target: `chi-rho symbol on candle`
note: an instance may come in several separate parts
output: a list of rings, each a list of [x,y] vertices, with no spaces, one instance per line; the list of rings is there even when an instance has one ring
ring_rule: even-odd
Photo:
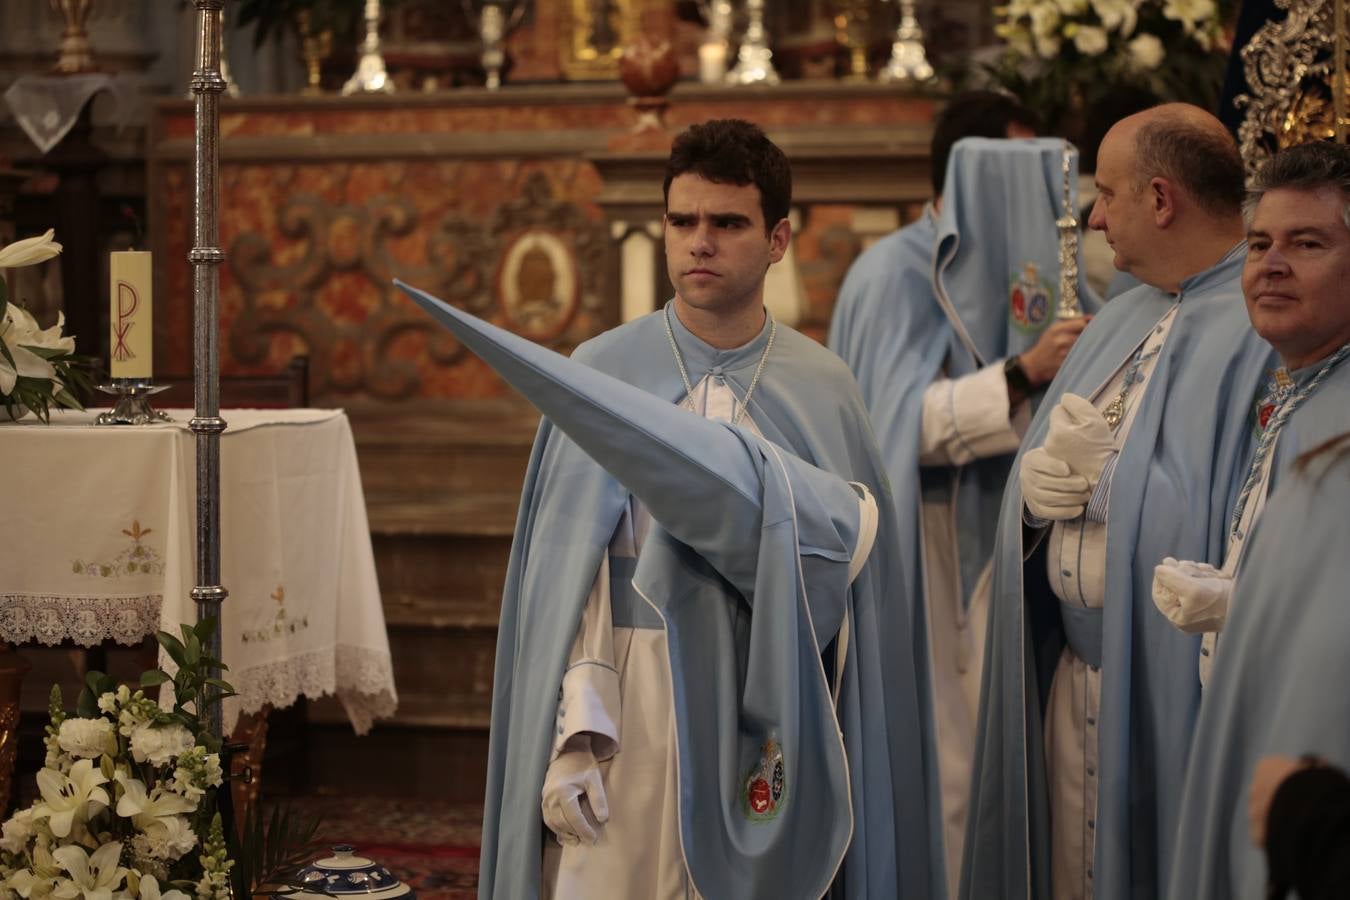
[[[119,251],[111,253],[110,266],[110,373],[113,378],[149,379],[152,374],[152,279],[151,253],[143,251]]]

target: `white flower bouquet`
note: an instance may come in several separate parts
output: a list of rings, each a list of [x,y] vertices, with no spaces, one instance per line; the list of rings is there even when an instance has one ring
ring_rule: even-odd
[[[76,393],[91,388],[87,372],[90,361],[75,354],[74,337],[62,335],[65,317],[58,312],[57,324],[43,330],[27,310],[9,300],[7,283],[0,277],[0,403],[11,418],[17,418],[29,409],[44,421],[49,421],[49,411],[52,404],[75,409],[83,409]],[[0,249],[0,270],[31,265],[49,260],[61,252],[63,246],[54,240],[54,232],[50,229],[43,235],[18,241]]]
[[[1060,123],[1065,117],[1080,116],[1124,85],[1142,91],[1159,100],[1183,100],[1209,107],[1217,97],[1225,61],[1222,21],[1234,5],[1233,0],[1011,0],[994,10],[1001,20],[995,29],[1006,45],[1004,56],[987,71],[995,81],[1046,117],[1050,132],[1065,133]]]
[[[73,716],[64,711],[59,687],[53,687],[44,766],[36,775],[40,798],[0,826],[0,900],[191,900],[230,900],[232,865],[216,801],[223,782],[219,739],[209,733],[196,712],[215,698],[233,693],[228,684],[211,674],[220,664],[203,649],[207,626],[184,627],[182,640],[162,632],[158,641],[178,667],[174,677],[159,669],[145,672],[136,691],[98,672],[90,673]],[[169,682],[174,685],[174,709],[164,710],[144,690]]]

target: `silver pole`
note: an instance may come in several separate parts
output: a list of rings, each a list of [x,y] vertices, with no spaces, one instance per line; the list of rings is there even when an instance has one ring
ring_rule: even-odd
[[[1078,293],[1079,272],[1078,267],[1079,227],[1072,201],[1072,177],[1076,172],[1075,161],[1078,153],[1066,140],[1063,145],[1061,161],[1063,178],[1062,197],[1062,215],[1055,221],[1059,232],[1060,298],[1056,316],[1059,320],[1077,318],[1084,316]]]
[[[224,251],[218,246],[219,180],[219,101],[227,86],[221,72],[223,0],[194,0],[198,16],[198,53],[190,87],[195,99],[194,194],[194,245],[188,256],[193,270],[194,320],[194,386],[195,414],[189,424],[196,440],[197,509],[196,522],[196,584],[191,593],[199,622],[210,616],[215,622],[207,653],[219,660],[221,651],[221,606],[229,593],[220,584],[219,449],[226,423],[219,415],[218,267],[224,260]],[[222,712],[219,700],[198,712],[211,734],[222,737]]]

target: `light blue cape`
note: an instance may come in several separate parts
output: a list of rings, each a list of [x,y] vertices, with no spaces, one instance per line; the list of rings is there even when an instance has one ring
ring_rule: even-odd
[[[1251,438],[1250,407],[1275,356],[1250,328],[1239,284],[1243,253],[1238,248],[1212,268],[1183,281],[1179,311],[1141,398],[1132,429],[1116,463],[1107,517],[1105,606],[1102,615],[1102,691],[1098,732],[1098,798],[1094,884],[1097,897],[1159,896],[1173,857],[1173,840],[1186,755],[1199,704],[1198,638],[1178,631],[1157,611],[1150,597],[1153,568],[1165,555],[1221,564],[1228,518]],[[1044,541],[1028,560],[1019,481],[1012,477],[1005,494],[994,557],[993,590],[970,813],[962,870],[961,897],[1046,898],[1050,897],[1049,822],[1042,718],[1053,673],[1065,640],[1058,604],[1046,581]],[[1121,366],[1174,302],[1173,295],[1142,285],[1111,301],[1084,331],[1049,390],[1023,444],[1022,453],[1043,443],[1050,411],[1066,391],[1090,398]]]
[[[814,898],[827,888],[845,844],[849,848],[833,890],[839,896],[931,897],[938,878],[937,809],[922,611],[891,586],[902,580],[886,540],[895,532],[873,438],[852,381],[838,360],[818,345],[782,326],[749,412],[769,443],[785,449],[786,476],[767,461],[776,456],[770,444],[669,407],[691,427],[736,435],[742,457],[758,461],[757,528],[722,530],[729,544],[721,550],[705,536],[696,548],[670,536],[701,540],[679,510],[698,516],[701,506],[646,497],[658,525],[641,554],[635,584],[663,613],[671,659],[680,765],[681,836],[693,881],[708,896]],[[627,490],[547,418],[541,425],[525,483],[500,620],[479,894],[485,898],[537,898],[543,831],[538,809],[558,691],[567,654],[600,562],[627,501]],[[574,358],[673,404],[684,392],[658,312],[578,347]],[[786,524],[821,521],[810,509],[838,509],[806,463],[868,486],[877,497],[880,523],[874,552],[850,588],[843,583],[848,540],[810,542],[800,531],[789,547]],[[778,725],[788,772],[788,804],[773,822],[747,823],[740,812],[740,788],[770,724],[795,718],[798,726]],[[670,317],[692,379],[716,367],[743,396],[767,339],[767,330],[745,347],[721,352],[701,343]],[[849,775],[828,750],[837,738],[817,648],[835,632],[847,606],[854,636],[843,675],[839,711]],[[764,596],[794,599],[781,609],[802,611],[802,594],[811,602],[808,627],[794,614],[761,617]],[[735,561],[751,555],[759,563],[752,572],[735,571]]]
[[[1350,769],[1350,576],[1345,527],[1350,519],[1350,461],[1312,463],[1304,475],[1290,470],[1297,456],[1350,429],[1350,367],[1343,363],[1284,425],[1276,448],[1274,492],[1256,526],[1240,569],[1227,625],[1221,636],[1192,746],[1177,832],[1177,855],[1168,896],[1181,900],[1265,898],[1266,870],[1263,854],[1250,841],[1246,809],[1256,761],[1267,754],[1314,754],[1343,769]]]
[[[920,476],[919,455],[924,390],[944,372],[955,378],[1003,357],[1026,350],[1054,320],[1059,301],[1058,218],[1061,213],[1063,140],[1002,140],[967,138],[955,144],[947,171],[940,217],[926,211],[918,220],[878,241],[855,261],[841,287],[830,328],[829,345],[855,373],[884,454],[897,508],[905,571],[918,571],[920,494],[946,497],[952,489],[947,467],[928,477]],[[958,534],[962,601],[967,604],[993,547],[997,513],[1013,456],[1009,454],[975,461],[961,468],[957,484]],[[1017,320],[1012,311],[1012,291],[1027,261],[1035,263],[1050,288],[1041,318]],[[1080,258],[1079,296],[1083,310],[1092,314],[1101,305],[1086,283]],[[1077,152],[1071,149],[1071,196],[1076,205]]]

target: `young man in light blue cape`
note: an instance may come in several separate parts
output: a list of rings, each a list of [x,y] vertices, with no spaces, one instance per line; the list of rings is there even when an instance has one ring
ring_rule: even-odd
[[[1029,114],[1011,96],[978,90],[955,97],[937,118],[931,150],[935,199],[917,221],[882,239],[856,260],[843,283],[831,326],[830,345],[855,372],[884,453],[906,560],[920,561],[929,633],[948,885],[955,892],[964,834],[988,604],[987,581],[979,580],[991,555],[998,508],[1016,448],[1030,419],[1031,397],[1049,384],[1087,319],[1060,316],[1059,220],[1065,214],[1065,153],[1071,155],[1071,192],[1076,186],[1076,153],[1061,140],[990,140],[1031,136]],[[1074,301],[1092,311],[1097,305],[1080,279]]]
[[[479,891],[482,898],[774,897],[941,897],[922,611],[912,605],[890,544],[895,526],[878,454],[856,386],[841,362],[821,346],[770,320],[763,308],[763,275],[787,247],[790,170],[781,152],[748,122],[721,121],[693,127],[676,139],[667,170],[666,255],[677,297],[666,307],[578,347],[575,357],[594,384],[564,402],[546,404],[537,374],[549,366],[535,358],[520,377],[441,309],[442,319],[545,411],[526,481],[502,606]],[[867,509],[875,510],[876,547],[866,555]]]
[[[1088,224],[1104,231],[1116,254],[1115,264],[1144,283],[1112,300],[1088,326],[1047,393],[1026,437],[1003,503],[994,558],[990,631],[962,884],[962,897],[1123,898],[1159,896],[1170,871],[1183,770],[1199,703],[1199,639],[1179,633],[1154,607],[1150,592],[1154,566],[1169,556],[1214,563],[1219,558],[1237,479],[1251,439],[1251,408],[1272,357],[1270,348],[1253,333],[1242,306],[1239,279],[1245,249],[1240,211],[1243,170],[1233,139],[1210,114],[1173,103],[1124,119],[1109,131],[1098,154],[1097,199]]]
[[[1350,722],[1345,703],[1350,614],[1346,608],[1347,586],[1345,526],[1350,519],[1344,464],[1318,467],[1301,478],[1291,473],[1295,459],[1350,430],[1350,223],[1350,147],[1319,142],[1282,151],[1264,165],[1248,198],[1248,257],[1242,281],[1253,328],[1277,349],[1282,364],[1263,402],[1260,439],[1246,470],[1226,535],[1227,543],[1221,568],[1169,560],[1155,572],[1154,599],[1172,622],[1187,632],[1204,635],[1205,689],[1201,716],[1188,767],[1170,896],[1178,898],[1264,897],[1264,868],[1248,837],[1243,810],[1256,761],[1265,753],[1316,754],[1342,766],[1350,762]],[[1273,498],[1268,513],[1262,509],[1271,492],[1284,493],[1286,480],[1290,496]]]

